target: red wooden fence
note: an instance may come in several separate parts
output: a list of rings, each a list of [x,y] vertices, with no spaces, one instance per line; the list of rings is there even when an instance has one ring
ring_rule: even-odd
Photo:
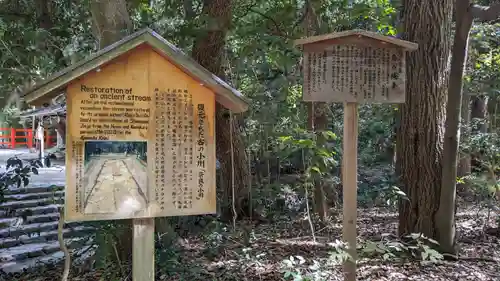
[[[28,148],[33,148],[35,143],[33,130],[31,129],[4,128],[0,128],[0,146],[5,145],[12,149],[18,146],[25,146]],[[57,135],[51,135],[48,130],[44,130],[44,140],[45,148],[49,148],[55,145],[57,141]]]

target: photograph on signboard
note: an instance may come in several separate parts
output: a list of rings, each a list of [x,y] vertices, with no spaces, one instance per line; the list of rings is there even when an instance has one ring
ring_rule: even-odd
[[[83,183],[84,193],[83,210],[85,214],[129,214],[148,209],[147,185],[148,187],[147,166],[147,141],[86,141],[84,144],[84,164]]]

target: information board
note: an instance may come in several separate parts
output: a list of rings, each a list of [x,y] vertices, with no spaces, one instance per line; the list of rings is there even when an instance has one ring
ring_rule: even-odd
[[[303,99],[306,101],[376,103],[402,103],[405,99],[405,50],[401,48],[382,48],[370,46],[344,45],[334,45],[318,48],[313,44],[304,46],[304,68]]]
[[[67,88],[67,177],[65,217],[67,221],[117,219],[216,213],[215,174],[215,144],[214,127],[215,93],[179,69],[166,58],[147,46],[141,46],[111,61],[106,65],[71,82]]]

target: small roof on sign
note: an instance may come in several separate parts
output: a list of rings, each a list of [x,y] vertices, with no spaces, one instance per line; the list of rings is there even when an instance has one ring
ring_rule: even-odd
[[[305,45],[319,42],[327,40],[338,39],[344,37],[353,36],[366,37],[402,47],[411,51],[418,49],[418,44],[393,37],[389,36],[385,36],[378,33],[362,30],[348,30],[350,31],[345,31],[315,36],[299,39],[294,41],[294,45]]]
[[[147,28],[136,32],[111,45],[99,51],[85,59],[62,70],[46,79],[41,81],[25,91],[22,95],[25,101],[33,104],[42,99],[46,100],[54,97],[63,92],[68,84],[75,79],[132,50],[140,45],[145,44],[149,45],[156,51],[167,58],[174,64],[195,79],[199,80],[202,84],[216,93],[216,100],[222,105],[232,111],[237,113],[246,111],[248,108],[248,100],[237,90],[233,88],[221,79],[203,67],[172,44],[151,29]]]

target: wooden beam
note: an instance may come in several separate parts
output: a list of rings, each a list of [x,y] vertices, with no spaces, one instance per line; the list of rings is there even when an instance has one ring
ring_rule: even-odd
[[[155,222],[155,218],[146,218],[144,219],[133,219],[133,250],[132,254],[133,265],[132,272],[133,276],[132,281],[155,281],[155,249],[154,240]]]
[[[345,103],[344,106],[343,156],[342,169],[343,196],[343,240],[348,243],[348,252],[353,259],[348,261],[344,265],[344,281],[356,281],[356,265],[357,255],[356,253],[357,231],[356,227],[357,223],[357,154],[358,132],[358,103]]]

